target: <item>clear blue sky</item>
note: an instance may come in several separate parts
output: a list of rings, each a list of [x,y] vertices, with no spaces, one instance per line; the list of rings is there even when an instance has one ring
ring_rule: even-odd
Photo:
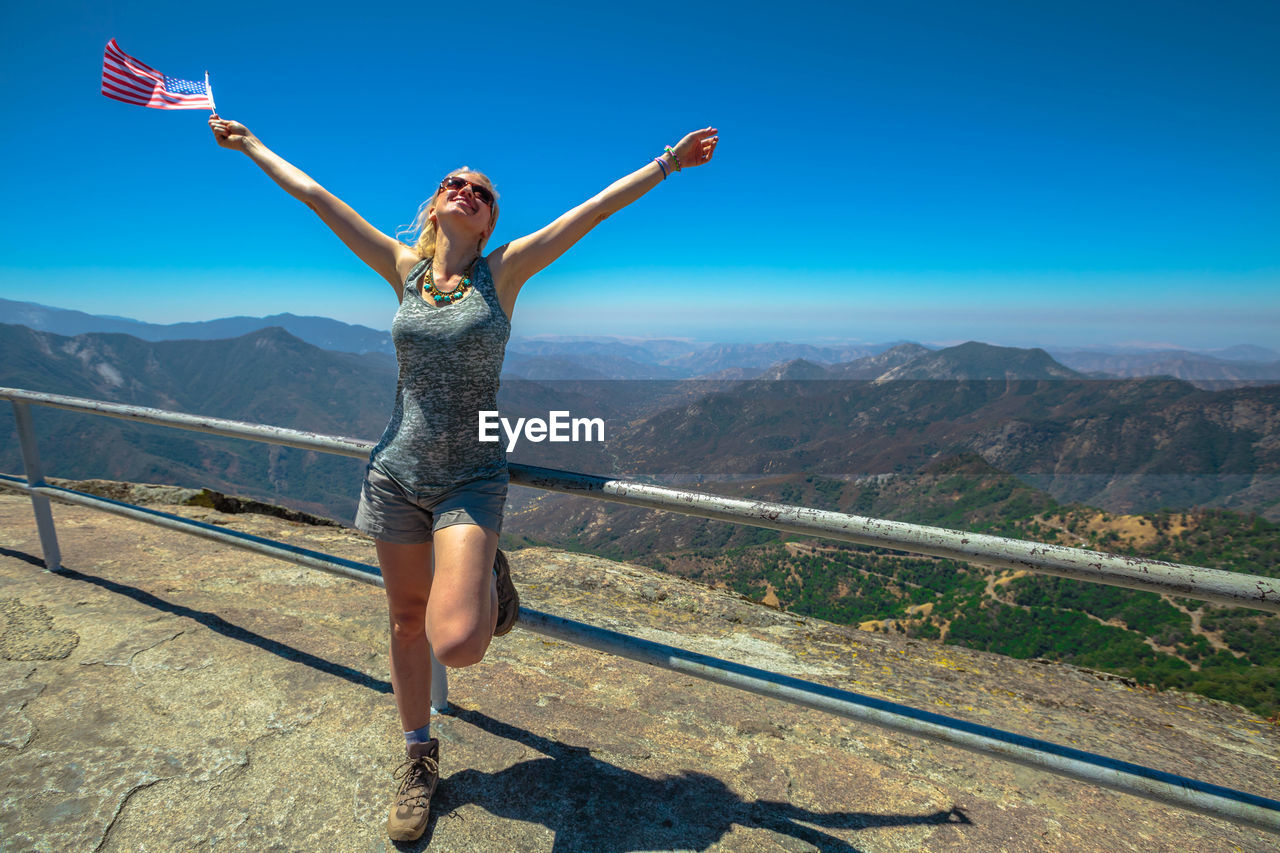
[[[603,225],[525,289],[516,311],[515,334],[686,336],[710,340],[986,341],[1013,345],[1165,343],[1202,349],[1245,342],[1280,348],[1280,5],[1274,2],[903,0],[887,3],[754,2],[634,5],[493,2],[469,7],[431,4],[79,2],[4,3],[0,151],[4,159],[0,297],[162,322],[290,311],[386,328],[396,305],[390,288],[242,156],[214,145],[201,112],[148,111],[99,95],[101,52],[107,39],[171,76],[199,79],[209,69],[221,115],[239,120],[388,233],[405,223],[443,173],[464,163],[491,174],[504,198],[496,242],[528,233],[650,158],[689,129],[714,124],[722,138],[712,165],[676,176]]]

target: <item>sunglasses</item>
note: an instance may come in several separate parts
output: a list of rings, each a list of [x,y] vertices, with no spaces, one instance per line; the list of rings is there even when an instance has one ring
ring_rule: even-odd
[[[445,178],[439,185],[440,190],[460,191],[463,187],[470,187],[472,192],[473,196],[492,208],[494,201],[494,197],[492,192],[484,186],[468,180],[460,176],[454,175]]]

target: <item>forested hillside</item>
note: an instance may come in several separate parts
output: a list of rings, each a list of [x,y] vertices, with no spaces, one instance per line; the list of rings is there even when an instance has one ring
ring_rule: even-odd
[[[794,612],[875,631],[905,634],[1023,658],[1046,658],[1109,672],[1157,687],[1182,689],[1240,704],[1268,718],[1280,713],[1280,618],[1264,612],[1019,572],[996,572],[955,561],[783,535],[773,531],[597,504],[580,512],[597,516],[569,546],[635,560],[648,566],[730,588],[751,599]],[[1077,505],[1065,506],[972,456],[946,460],[917,478],[872,478],[857,484],[810,476],[775,485],[785,502],[1270,576],[1280,578],[1280,526],[1261,518],[1220,510],[1118,515]],[[518,514],[507,529],[520,530]]]

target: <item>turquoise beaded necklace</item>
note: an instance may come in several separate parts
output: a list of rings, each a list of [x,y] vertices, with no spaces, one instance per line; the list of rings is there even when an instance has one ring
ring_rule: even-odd
[[[458,286],[451,291],[446,293],[438,290],[435,285],[433,274],[433,262],[429,262],[426,273],[427,286],[425,290],[433,299],[437,306],[449,305],[462,298],[471,287],[471,276],[475,263],[474,259]]]

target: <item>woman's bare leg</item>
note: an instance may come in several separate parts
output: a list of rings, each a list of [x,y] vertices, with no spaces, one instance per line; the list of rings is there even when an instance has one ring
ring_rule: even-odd
[[[376,546],[388,601],[391,625],[390,662],[394,695],[404,731],[412,731],[427,725],[430,719],[431,653],[426,627],[428,603],[432,590],[432,543],[401,545],[378,541]]]
[[[463,667],[479,662],[488,648],[498,617],[497,594],[493,571],[499,534],[473,524],[455,524],[435,531],[435,575],[427,607],[427,623],[431,646],[440,662],[451,667]]]

